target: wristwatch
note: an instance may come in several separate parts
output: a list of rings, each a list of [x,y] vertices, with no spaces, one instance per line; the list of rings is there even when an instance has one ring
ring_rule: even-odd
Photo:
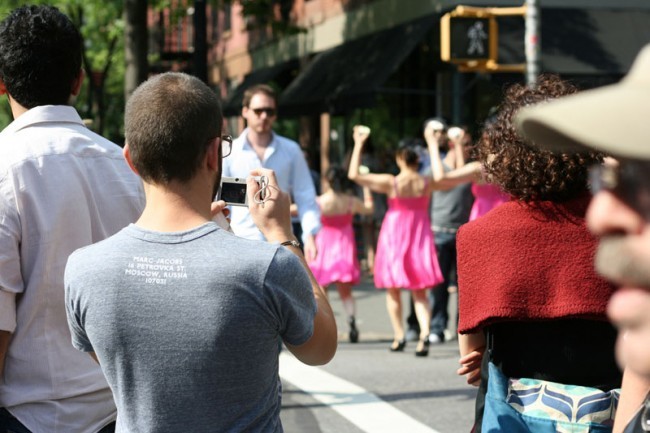
[[[301,247],[300,243],[296,240],[288,240],[283,242],[279,245],[286,246],[292,246],[300,249]]]

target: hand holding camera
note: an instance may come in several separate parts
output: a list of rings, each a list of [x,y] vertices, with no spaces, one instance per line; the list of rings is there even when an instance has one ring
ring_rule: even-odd
[[[211,203],[211,208],[212,220],[223,229],[231,233],[233,233],[228,216],[230,211],[226,208],[227,204],[223,200],[219,200]]]
[[[247,182],[245,178],[231,177],[222,177],[220,187],[217,193],[217,200],[224,200],[228,206],[248,206],[247,191]]]
[[[247,180],[247,201],[250,213],[255,224],[269,242],[283,242],[294,238],[291,227],[290,208],[290,198],[288,194],[282,191],[278,185],[276,176],[273,170],[260,168],[251,171],[250,175]],[[262,182],[263,177],[267,180]]]

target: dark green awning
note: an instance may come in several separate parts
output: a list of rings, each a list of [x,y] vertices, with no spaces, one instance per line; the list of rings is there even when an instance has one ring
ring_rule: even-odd
[[[318,54],[294,81],[286,89],[280,97],[280,109],[283,114],[293,115],[321,113],[323,112],[338,113],[345,111],[347,107],[359,107],[371,105],[378,90],[424,37],[428,30],[434,26],[436,17],[427,17],[356,39]]]

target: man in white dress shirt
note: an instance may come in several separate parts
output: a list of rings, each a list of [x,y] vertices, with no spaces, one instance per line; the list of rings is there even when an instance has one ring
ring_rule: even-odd
[[[87,129],[75,109],[67,105],[71,95],[77,95],[84,79],[81,64],[82,37],[67,16],[51,6],[24,6],[13,11],[0,25],[0,94],[8,97],[14,120],[0,134],[0,431],[45,433],[56,432],[108,433],[113,431],[116,411],[112,395],[100,368],[91,357],[76,350],[72,345],[64,305],[64,270],[69,254],[79,248],[104,239],[137,219],[145,205],[141,182],[130,170],[118,146]]]
[[[252,169],[267,168],[275,171],[280,188],[292,196],[297,207],[303,233],[302,237],[306,259],[312,259],[316,256],[315,235],[320,228],[320,212],[315,199],[316,194],[309,169],[300,146],[294,141],[276,134],[272,128],[277,116],[277,98],[274,90],[268,85],[256,85],[246,90],[243,99],[242,117],[247,120],[247,127],[233,143],[232,155],[223,161],[223,176],[246,178]],[[263,240],[264,238],[253,222],[247,208],[234,206],[231,212],[231,225],[235,234],[242,237]]]

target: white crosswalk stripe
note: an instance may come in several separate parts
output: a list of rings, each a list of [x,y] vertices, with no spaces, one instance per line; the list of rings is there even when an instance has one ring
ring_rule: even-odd
[[[396,432],[400,431],[412,433],[440,433],[435,430],[423,424],[359,386],[333,375],[318,368],[305,365],[289,354],[283,352],[280,356],[280,377],[308,394],[318,401],[326,405],[335,411],[362,430],[369,433]]]

